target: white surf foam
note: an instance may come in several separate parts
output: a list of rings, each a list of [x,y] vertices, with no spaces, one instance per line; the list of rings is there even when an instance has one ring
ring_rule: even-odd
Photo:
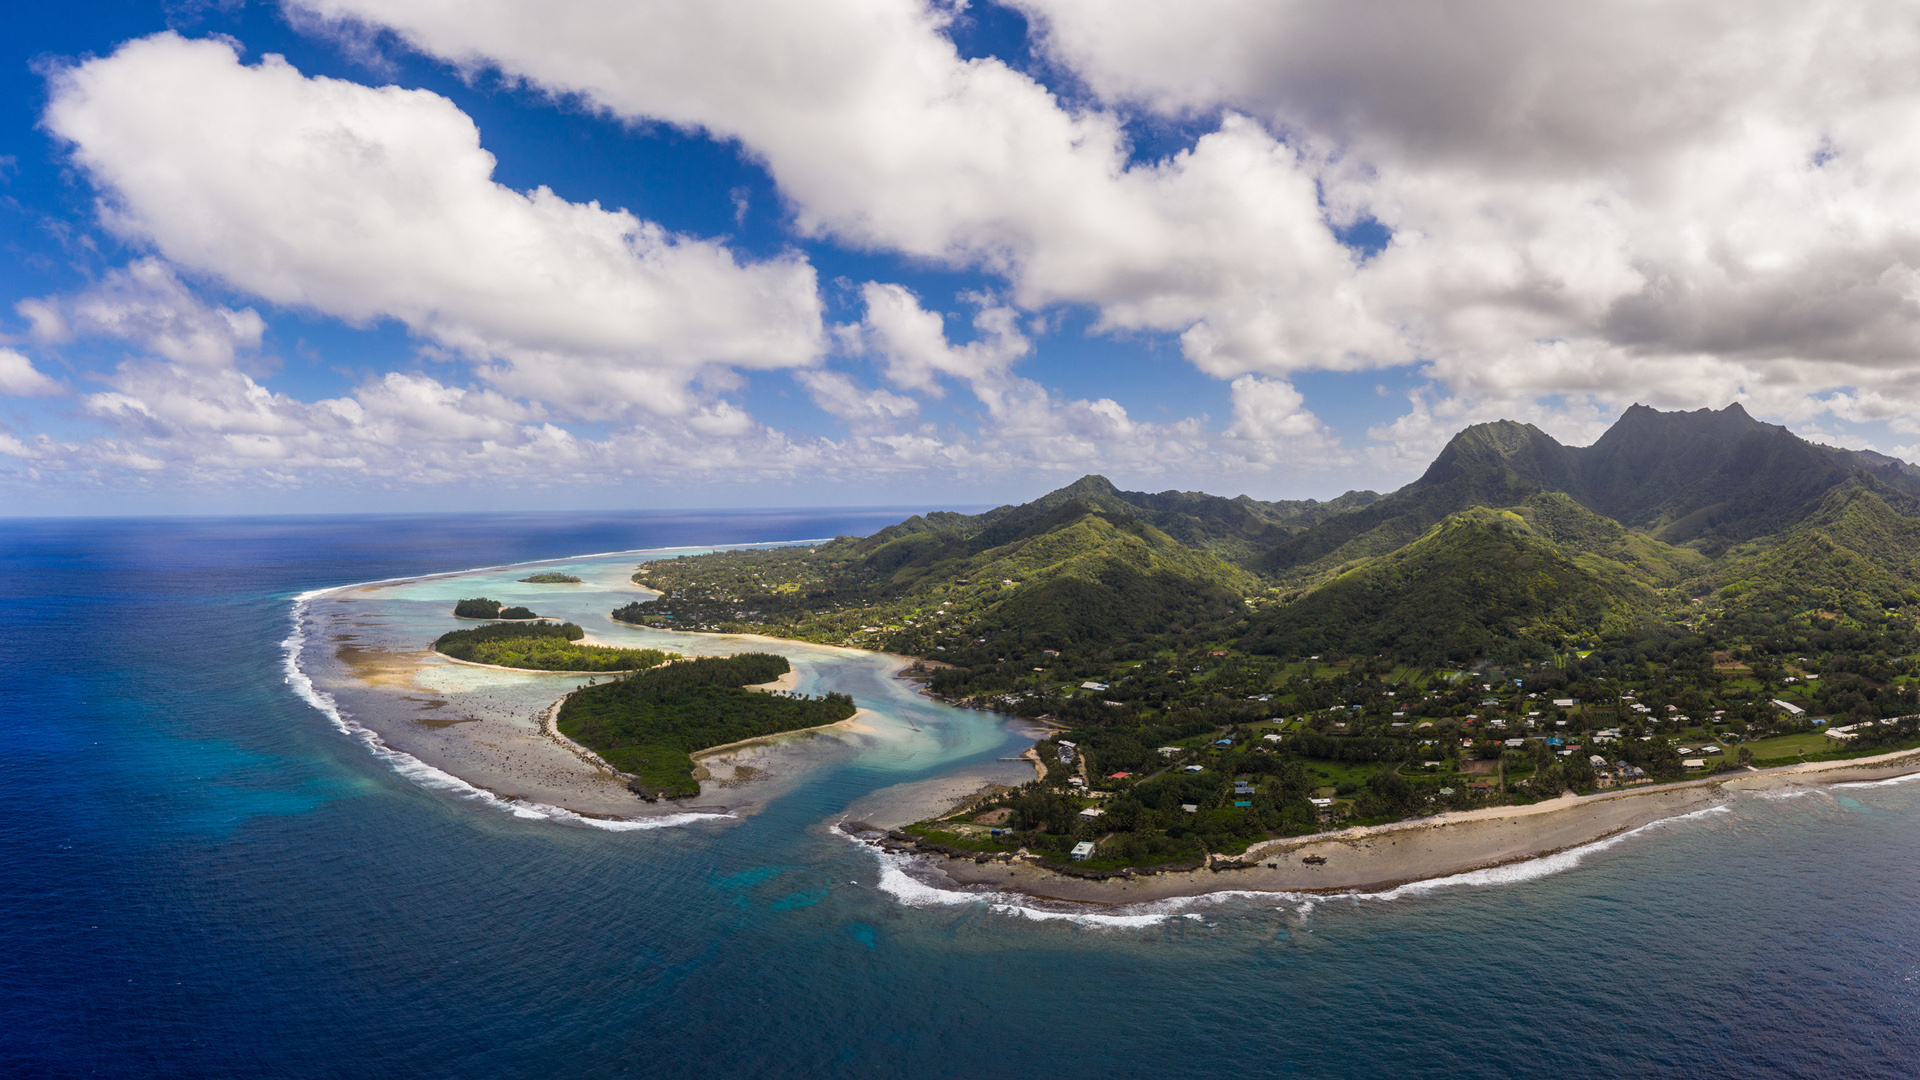
[[[1864,781],[1850,781],[1836,782],[1833,786],[1837,787],[1858,788],[1872,788],[1898,786],[1913,782],[1920,781],[1920,772],[1880,780]]]
[[[306,643],[305,617],[314,598],[379,582],[364,583],[307,591],[294,598],[291,615],[294,630],[282,643],[285,681],[297,695],[328,718],[337,730],[358,742],[408,780],[424,788],[447,791],[524,819],[544,820],[611,831],[637,831],[685,825],[699,821],[732,818],[732,814],[691,812],[638,819],[606,819],[591,817],[548,804],[505,799],[386,744],[380,735],[349,717],[332,696],[318,689],[299,663]],[[417,580],[413,578],[392,578],[385,581]]]
[[[1379,892],[1355,892],[1347,895],[1370,900],[1393,900],[1408,896],[1422,895],[1440,889],[1470,886],[1508,885],[1541,878],[1575,868],[1592,856],[1617,846],[1637,836],[1686,821],[1731,812],[1730,804],[1722,803],[1652,822],[1616,835],[1548,855],[1495,867],[1409,883]]]

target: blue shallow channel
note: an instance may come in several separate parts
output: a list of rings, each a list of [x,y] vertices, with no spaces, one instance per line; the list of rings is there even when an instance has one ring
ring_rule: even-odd
[[[914,1076],[1913,1077],[1920,1062],[1920,782],[1758,795],[1637,835],[1564,869],[1373,898],[1247,897],[1129,912],[1127,919],[1041,918],[1013,903],[925,896],[899,886],[898,869],[827,828],[849,808],[892,787],[997,760],[1020,737],[983,716],[956,717],[919,761],[903,760],[890,744],[823,762],[751,815],[626,833],[522,816],[408,779],[293,693],[280,666],[294,596],[331,585],[618,551],[780,541],[872,531],[901,512],[286,518],[249,520],[9,521],[0,526],[0,735],[0,1075],[11,1077],[501,1077]]]

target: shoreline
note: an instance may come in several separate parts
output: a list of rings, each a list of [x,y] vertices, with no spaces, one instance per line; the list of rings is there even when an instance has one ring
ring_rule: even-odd
[[[752,737],[691,752],[688,756],[698,765],[706,758],[754,746],[771,744],[791,736],[837,730],[855,733],[871,733],[876,730],[861,722],[872,714],[870,710],[858,708],[853,716],[836,722]]]
[[[915,854],[926,868],[946,879],[942,886],[958,889],[980,886],[1045,900],[1109,906],[1237,892],[1316,894],[1377,893],[1415,884],[1500,869],[1576,851],[1673,819],[1723,806],[1737,793],[1880,780],[1920,773],[1920,748],[1864,757],[1723,774],[1650,787],[1559,798],[1520,807],[1494,807],[1260,842],[1238,857],[1210,856],[1207,865],[1194,870],[1109,876],[1103,880],[1062,874],[1038,865],[1036,858],[976,858],[917,849],[869,838],[864,841]],[[1309,855],[1326,859],[1319,865],[1300,861]]]

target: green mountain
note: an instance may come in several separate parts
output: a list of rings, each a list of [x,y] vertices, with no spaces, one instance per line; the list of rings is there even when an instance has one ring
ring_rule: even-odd
[[[1242,610],[1244,596],[1260,587],[1253,575],[1207,551],[1181,543],[1139,517],[1076,499],[1042,501],[974,516],[941,513],[915,517],[865,538],[841,538],[817,548],[722,552],[648,564],[635,580],[664,593],[659,600],[631,605],[615,617],[644,624],[757,630],[822,641],[857,641],[899,651],[921,651],[964,627],[966,635],[1009,634],[1034,647],[1117,641],[1213,624]]]
[[[1613,520],[1591,512],[1563,492],[1543,492],[1512,508],[1539,536],[1553,544],[1580,566],[1617,586],[1659,590],[1677,586],[1708,571],[1712,561],[1695,550],[1676,547],[1628,529]]]
[[[1467,428],[1455,436],[1422,476],[1407,487],[1284,539],[1253,564],[1256,569],[1285,578],[1324,571],[1354,560],[1385,554],[1415,540],[1447,516],[1475,506],[1503,507],[1518,504],[1541,492],[1579,489],[1575,453],[1530,424],[1501,421]]]
[[[1737,620],[1754,624],[1819,613],[1877,623],[1886,610],[1920,605],[1920,519],[1897,512],[1881,491],[1857,479],[1829,492],[1812,515],[1780,534],[1733,551],[1718,572],[1723,585],[1717,594]]]
[[[1033,500],[972,515],[941,512],[915,516],[865,538],[841,538],[818,548],[719,553],[649,564],[636,578],[666,595],[616,613],[629,621],[691,629],[749,630],[926,655],[933,651],[1007,653],[1238,638],[1249,651],[1283,655],[1383,653],[1427,661],[1544,654],[1630,626],[1696,629],[1703,613],[1764,622],[1825,611],[1859,619],[1920,601],[1920,469],[1884,456],[1817,446],[1733,407],[1668,414],[1637,405],[1590,447],[1566,447],[1532,425],[1502,421],[1460,431],[1418,480],[1386,496],[1354,491],[1333,501],[1267,502],[1189,492],[1129,493],[1093,475]]]
[[[1584,491],[1576,494],[1589,509],[1673,543],[1690,543],[1714,555],[1741,541],[1781,530],[1811,513],[1825,494],[1859,472],[1846,453],[1806,442],[1782,427],[1755,422],[1736,402],[1717,412],[1665,413],[1634,405],[1592,446],[1579,451]]]
[[[1543,655],[1589,642],[1610,622],[1630,617],[1651,605],[1653,594],[1622,570],[1623,564],[1590,551],[1572,557],[1520,513],[1476,507],[1448,516],[1410,544],[1333,578],[1294,602],[1259,617],[1242,642],[1249,651],[1287,656],[1323,654],[1388,655],[1425,664],[1472,661],[1491,654]],[[1574,517],[1563,505],[1535,507],[1535,517],[1566,523]],[[1617,538],[1595,537],[1597,547],[1622,553]]]
[[[1783,531],[1813,514],[1828,494],[1853,480],[1893,496],[1920,492],[1920,468],[1880,455],[1809,444],[1783,427],[1754,421],[1737,403],[1720,410],[1668,413],[1635,404],[1592,447],[1566,447],[1531,425],[1505,421],[1473,426],[1457,434],[1423,476],[1398,491],[1283,540],[1248,565],[1286,581],[1308,580],[1360,559],[1381,555],[1410,541],[1447,516],[1473,506],[1514,507],[1541,493],[1560,492],[1588,510],[1668,543],[1685,544],[1714,557],[1741,542]]]
[[[1198,492],[1167,491],[1152,493],[1119,490],[1103,476],[1090,475],[1020,507],[1003,507],[986,515],[999,520],[1035,514],[1074,500],[1109,513],[1138,518],[1186,545],[1244,564],[1251,562],[1273,546],[1310,527],[1380,499],[1373,491],[1351,491],[1329,501],[1305,500],[1264,502],[1242,495],[1231,499]]]

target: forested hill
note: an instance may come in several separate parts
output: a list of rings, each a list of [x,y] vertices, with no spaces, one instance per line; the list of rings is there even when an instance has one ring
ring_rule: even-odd
[[[940,514],[916,517],[866,538],[842,538],[816,548],[727,552],[648,563],[634,579],[664,595],[614,612],[619,621],[682,629],[751,630],[810,640],[851,643],[912,653],[936,650],[952,635],[1005,634],[1034,649],[1119,641],[1209,626],[1234,616],[1260,584],[1254,576],[1204,550],[1189,547],[1130,514],[1093,507],[1077,498],[1048,507],[1036,504],[975,516]]]
[[[1891,458],[1810,444],[1782,427],[1755,422],[1737,403],[1722,409],[1670,414],[1634,405],[1591,447],[1566,447],[1532,425],[1506,421],[1473,426],[1458,433],[1421,478],[1383,498],[1282,540],[1252,565],[1256,570],[1285,579],[1307,579],[1355,559],[1383,555],[1413,541],[1449,515],[1476,506],[1515,506],[1542,492],[1561,492],[1591,511],[1660,540],[1719,556],[1737,544],[1786,530],[1814,514],[1829,493],[1851,482],[1881,493],[1889,501],[1908,508],[1920,489],[1920,469]]]
[[[753,631],[930,656],[987,652],[1016,672],[1040,652],[1207,646],[1212,653],[1387,655],[1425,663],[1547,657],[1611,640],[1696,630],[1707,613],[1747,627],[1822,616],[1880,620],[1885,612],[1920,607],[1920,469],[1884,456],[1815,445],[1732,407],[1671,414],[1635,405],[1592,447],[1567,447],[1532,425],[1504,420],[1459,432],[1418,480],[1386,496],[1354,491],[1331,501],[1270,502],[1176,491],[1126,492],[1093,475],[1031,501],[974,515],[939,512],[915,516],[865,538],[844,537],[815,548],[723,553],[650,563],[635,579],[665,595],[620,609],[615,618],[665,628]]]

